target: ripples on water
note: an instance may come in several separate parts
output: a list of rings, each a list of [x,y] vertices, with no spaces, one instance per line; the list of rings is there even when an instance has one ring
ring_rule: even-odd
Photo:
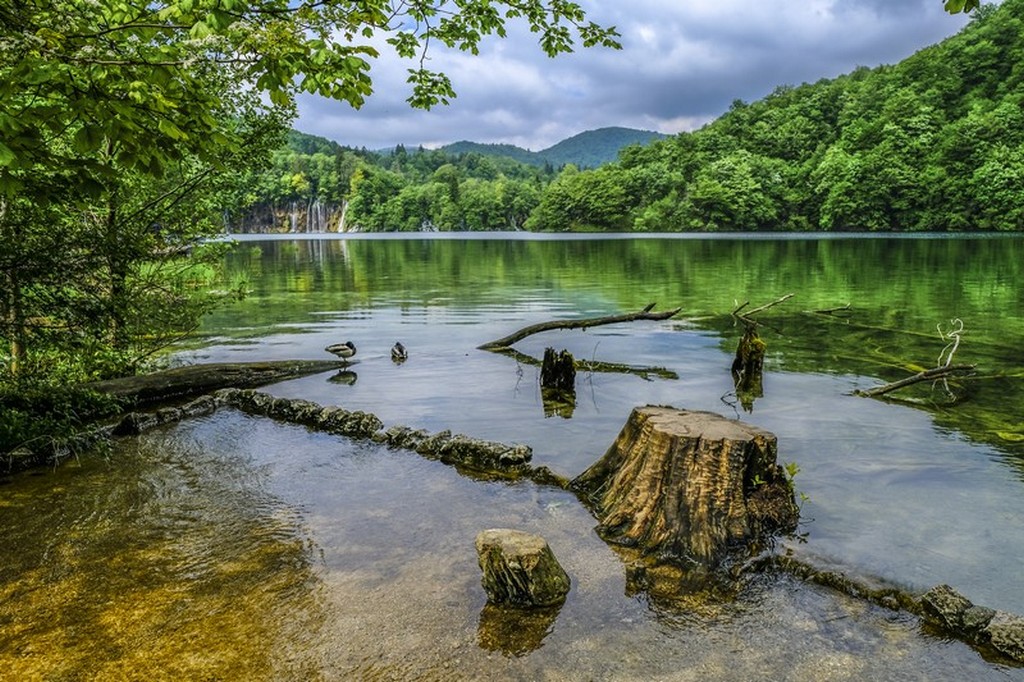
[[[0,528],[10,548],[0,609],[0,664],[10,679],[421,679],[683,680],[700,679],[1004,679],[965,646],[923,636],[915,620],[782,578],[755,578],[733,602],[653,602],[629,589],[622,561],[590,531],[594,522],[569,495],[528,484],[483,483],[462,478],[451,469],[411,454],[348,441],[227,411],[115,445],[107,458],[92,456],[32,480],[7,501],[2,519],[22,511],[23,526]],[[514,527],[545,535],[574,581],[564,607],[525,623],[486,610],[473,543],[477,531],[490,527]]]
[[[630,586],[624,561],[592,533],[594,522],[570,495],[521,484],[474,482],[433,461],[226,411],[114,445],[112,450],[0,487],[0,672],[12,679],[546,679],[615,680],[1024,679],[1020,670],[990,664],[964,645],[925,635],[916,620],[780,577],[754,578],[733,601],[666,602]],[[721,282],[753,281],[776,296],[793,287],[818,305],[852,294],[840,285],[872,273],[839,274],[829,281],[801,245],[720,247],[620,242],[504,246],[418,245],[366,241],[352,244],[270,245],[232,263],[252,275],[255,293],[246,303],[210,318],[207,345],[185,355],[199,360],[322,358],[327,344],[352,338],[361,350],[344,375],[314,376],[274,385],[272,393],[374,412],[386,422],[533,445],[536,462],[574,476],[605,452],[634,404],[652,403],[715,411],[766,427],[780,436],[780,459],[799,463],[807,542],[789,547],[797,554],[918,590],[947,581],[978,602],[1024,612],[1024,538],[1017,528],[1024,509],[1015,454],[935,423],[940,413],[852,397],[850,390],[879,380],[862,369],[874,350],[829,345],[836,332],[787,317],[770,342],[764,395],[747,414],[736,403],[727,369],[736,336],[725,313],[750,291]],[[685,307],[680,319],[530,337],[516,348],[537,358],[551,344],[587,359],[668,368],[676,381],[619,374],[581,374],[572,418],[546,417],[534,366],[474,348],[533,321],[635,310],[651,301]],[[485,609],[473,543],[477,531],[499,525],[544,534],[574,581],[563,608],[522,623]],[[948,314],[945,292],[869,295],[863,282],[854,294],[872,300],[863,313],[873,322],[897,309],[901,326]],[[960,299],[971,300],[971,329],[985,326],[995,279],[967,273]],[[388,356],[395,339],[410,347],[410,360],[396,366]],[[912,259],[928,271],[948,257],[914,250]],[[830,245],[839,273],[853,262],[839,244]],[[1008,265],[992,254],[987,271],[1002,272]],[[898,352],[932,351],[932,339]],[[881,332],[865,337],[888,354]],[[802,260],[795,266],[782,257],[795,248]],[[738,259],[746,265],[742,276],[729,270]]]

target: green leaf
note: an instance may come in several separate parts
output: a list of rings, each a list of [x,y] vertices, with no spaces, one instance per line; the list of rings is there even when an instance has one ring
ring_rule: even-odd
[[[16,161],[17,157],[15,153],[11,149],[1,142],[0,143],[0,167],[4,167],[12,165]]]
[[[77,153],[86,154],[93,152],[98,149],[102,142],[104,136],[99,128],[84,123],[75,134],[73,141],[73,147]]]

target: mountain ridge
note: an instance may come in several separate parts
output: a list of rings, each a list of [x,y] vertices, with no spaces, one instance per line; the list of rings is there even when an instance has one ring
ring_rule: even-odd
[[[658,132],[615,126],[610,126],[581,132],[542,150],[536,152],[513,145],[480,143],[464,140],[441,146],[440,150],[450,154],[457,154],[473,152],[491,156],[504,156],[520,162],[538,166],[549,164],[556,167],[563,166],[570,163],[580,168],[595,168],[615,160],[622,148],[635,144],[644,145],[670,136]]]

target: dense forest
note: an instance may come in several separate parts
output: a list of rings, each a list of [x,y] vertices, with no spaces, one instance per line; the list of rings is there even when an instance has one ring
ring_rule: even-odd
[[[624,146],[616,161],[587,170],[584,163],[536,165],[514,147],[457,144],[445,149],[381,154],[340,148],[322,139],[320,148],[295,142],[275,153],[273,171],[253,176],[248,204],[278,208],[261,222],[270,230],[332,229],[381,230],[694,231],[956,231],[1024,229],[1024,87],[1024,0],[1006,0],[1001,6],[982,6],[962,32],[901,62],[796,87],[781,86],[765,99],[749,104],[737,100],[723,116],[699,130],[640,145]],[[582,134],[572,139],[577,156],[591,139]],[[316,213],[326,203],[334,219]]]
[[[520,230],[540,201],[542,191],[556,176],[557,170],[571,164],[578,167],[596,167],[615,159],[622,148],[635,143],[664,137],[654,133],[623,128],[606,128],[578,134],[538,153],[510,145],[487,145],[462,141],[432,151],[421,148],[409,151],[401,144],[392,150],[372,151],[345,147],[325,138],[290,131],[285,144],[274,152],[269,169],[250,172],[237,183],[246,189],[235,203],[245,208],[227,217],[230,230],[311,232],[355,229],[370,231],[465,230]]]
[[[595,130],[588,130],[561,141],[550,147],[536,152],[505,144],[485,144],[463,141],[443,146],[440,150],[455,154],[473,152],[494,156],[505,156],[524,163],[541,166],[548,165],[559,167],[571,164],[581,168],[596,168],[617,159],[620,150],[629,145],[648,143],[668,136],[655,132],[619,127],[608,127]]]
[[[999,6],[982,6],[962,32],[891,67],[861,68],[841,77],[795,87],[782,87],[756,103],[735,102],[727,113],[704,128],[643,147],[628,147],[616,162],[588,172],[566,168],[548,188],[526,227],[537,230],[780,230],[955,231],[1024,229],[1024,23],[1024,0],[1006,0]]]

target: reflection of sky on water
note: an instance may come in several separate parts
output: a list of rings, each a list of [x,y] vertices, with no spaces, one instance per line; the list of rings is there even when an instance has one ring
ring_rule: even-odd
[[[881,360],[909,352],[926,362],[940,346],[928,337],[935,319],[966,314],[969,329],[1003,328],[1002,337],[967,336],[964,352],[992,347],[1019,323],[1003,315],[1007,296],[989,285],[1016,273],[1013,240],[948,240],[872,240],[847,236],[818,240],[672,240],[543,242],[512,245],[472,241],[417,243],[393,235],[378,243],[364,236],[349,242],[261,243],[263,279],[255,279],[253,301],[267,322],[230,311],[214,316],[206,331],[221,341],[189,356],[209,360],[324,358],[326,345],[351,338],[359,348],[353,383],[310,376],[271,387],[273,393],[371,411],[386,422],[436,430],[448,428],[478,437],[531,444],[537,461],[567,475],[578,474],[606,450],[634,405],[651,403],[714,411],[767,427],[779,436],[781,460],[799,463],[798,488],[811,498],[804,509],[810,541],[796,550],[917,588],[947,581],[979,602],[1024,612],[1024,576],[1015,567],[1024,553],[1024,536],[1013,519],[1024,518],[1019,470],[1007,465],[1004,454],[936,428],[927,412],[848,395],[877,380],[836,372],[836,353],[870,359],[876,338]],[[737,406],[728,369],[738,331],[722,323],[688,323],[687,311],[727,313],[739,298],[761,291],[769,298],[795,290],[793,310],[853,302],[860,322],[922,331],[920,345],[905,349],[888,333],[866,329],[855,339],[866,346],[830,348],[819,367],[809,360],[843,330],[790,319],[778,335],[764,334],[769,344],[764,393],[748,415]],[[571,419],[546,418],[538,384],[539,369],[475,347],[535,321],[623,312],[623,301],[654,301],[662,308],[683,304],[683,314],[671,322],[647,322],[541,334],[516,343],[517,350],[540,359],[546,346],[569,349],[577,358],[642,366],[661,366],[678,373],[678,381],[593,372],[578,375],[576,406]],[[410,349],[408,362],[390,363],[389,348],[398,339]],[[764,317],[782,319],[782,308]],[[954,282],[940,273],[959,272]]]
[[[677,381],[598,373],[577,376],[577,406],[571,420],[545,418],[538,383],[539,367],[518,364],[506,356],[476,350],[476,345],[543,318],[545,307],[532,298],[523,311],[511,300],[503,314],[444,308],[415,312],[386,307],[347,316],[322,315],[301,325],[304,333],[267,335],[257,343],[208,347],[198,356],[210,361],[324,356],[322,347],[342,339],[353,339],[361,350],[352,368],[359,380],[349,385],[319,374],[270,387],[271,393],[374,412],[388,424],[403,424],[434,431],[448,429],[483,438],[531,444],[537,462],[571,476],[581,472],[608,448],[633,405],[668,404],[682,408],[710,410],[765,426],[780,438],[780,460],[799,463],[798,488],[810,498],[804,509],[810,541],[796,550],[837,562],[851,571],[877,575],[917,589],[947,581],[980,603],[1024,612],[1024,574],[1015,568],[1024,552],[1024,538],[1014,519],[1024,518],[1020,484],[989,450],[936,430],[925,412],[848,395],[853,388],[871,381],[854,377],[771,372],[765,374],[765,395],[748,415],[721,400],[733,390],[728,370],[730,360],[716,335],[672,327],[671,323],[642,322],[580,331],[556,331],[529,337],[515,348],[538,359],[547,345],[568,349],[579,358],[644,366],[662,366],[679,373]],[[409,348],[410,360],[398,366],[390,361],[389,348],[398,339]]]

